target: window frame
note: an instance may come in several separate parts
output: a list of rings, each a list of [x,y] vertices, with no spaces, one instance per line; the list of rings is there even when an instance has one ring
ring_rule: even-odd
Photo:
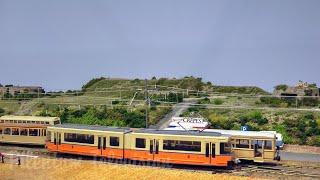
[[[235,142],[235,148],[246,149],[250,149],[250,139],[236,139]],[[247,143],[244,143],[245,140]]]
[[[120,138],[116,136],[110,136],[109,139],[109,146],[114,147],[119,147],[120,145]],[[117,142],[114,144],[112,143]]]
[[[146,138],[135,138],[135,148],[142,149],[146,149],[147,145],[146,147]],[[143,142],[142,146],[139,147],[137,146],[141,143],[137,143],[138,141],[138,140]]]
[[[91,134],[77,133],[69,133],[65,132],[64,135],[64,139],[63,137],[64,142],[69,143],[85,144],[90,145],[94,145],[95,141],[95,135]],[[69,136],[74,136],[72,137]]]
[[[171,140],[164,139],[163,142],[163,150],[168,151],[181,151],[188,152],[201,153],[202,149],[202,142],[200,141],[176,140],[169,139]]]

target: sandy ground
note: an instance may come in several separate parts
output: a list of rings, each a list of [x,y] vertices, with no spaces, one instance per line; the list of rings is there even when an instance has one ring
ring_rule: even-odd
[[[144,179],[184,179],[182,180],[191,179],[212,179],[227,180],[250,179],[245,177],[235,176],[220,174],[212,174],[205,172],[195,172],[183,170],[169,169],[133,165],[109,164],[100,162],[80,160],[36,158],[34,159],[29,159],[23,160],[22,165],[19,166],[13,163],[8,162],[4,164],[0,163],[0,180],[31,179],[44,179],[48,180],[53,179],[57,180],[60,179],[84,179],[88,180],[105,179],[121,179],[126,180],[133,179],[137,180]]]
[[[320,147],[311,146],[295,145],[285,145],[283,150],[287,152],[300,153],[307,153],[320,154]]]

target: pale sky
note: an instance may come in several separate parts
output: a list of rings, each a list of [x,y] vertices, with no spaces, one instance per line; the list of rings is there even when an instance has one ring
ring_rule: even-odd
[[[255,85],[270,91],[276,84],[285,83],[292,85],[299,80],[303,80],[320,84],[319,74],[320,60],[320,0],[314,0],[89,0],[27,0],[0,0],[0,84],[35,85],[41,85],[48,90],[69,89],[79,89],[83,83],[94,77],[106,76],[111,77],[136,78],[167,77],[183,77],[187,75],[191,75],[203,77],[205,81],[211,81],[215,84],[226,85]]]

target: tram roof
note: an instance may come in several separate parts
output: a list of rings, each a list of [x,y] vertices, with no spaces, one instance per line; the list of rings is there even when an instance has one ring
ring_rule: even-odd
[[[220,133],[224,135],[238,136],[249,137],[262,137],[271,138],[275,138],[276,134],[273,132],[269,132],[263,131],[265,132],[259,131],[246,131],[234,130],[230,130],[212,129],[206,129],[202,132],[211,132]],[[167,128],[164,130],[173,131],[182,131],[186,132],[186,130],[180,127],[177,127],[173,128]],[[191,131],[196,131],[194,130],[188,130]]]
[[[203,132],[197,131],[188,131],[170,130],[165,130],[147,129],[139,129],[141,130],[134,131],[134,133],[138,133],[153,134],[173,135],[178,135],[195,136],[206,136],[223,137],[229,137],[229,135],[225,135],[217,132],[207,132],[201,131]]]
[[[49,128],[56,128],[68,129],[85,130],[102,131],[120,132],[130,132],[130,129],[128,128],[111,127],[96,125],[91,125],[73,124],[59,124]]]
[[[13,120],[30,121],[46,121],[51,122],[56,121],[61,119],[58,117],[50,117],[34,116],[20,116],[8,115],[4,115],[6,116],[2,116],[1,115],[0,120]]]

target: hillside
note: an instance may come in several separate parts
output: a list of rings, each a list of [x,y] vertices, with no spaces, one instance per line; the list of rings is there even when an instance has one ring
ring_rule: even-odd
[[[178,79],[174,78],[171,79],[167,78],[162,78],[156,79],[155,77],[149,80],[148,81],[148,88],[150,89],[168,91],[174,91],[183,93],[187,95],[201,95],[201,96],[214,93],[224,93],[247,94],[270,94],[259,87],[249,86],[224,86],[214,85],[210,82],[203,82],[202,78],[199,78],[191,76],[190,77],[186,76],[186,77]],[[122,79],[106,78],[102,77],[100,78],[96,78],[91,80],[82,87],[83,92],[96,92],[117,90],[128,91],[132,91],[145,88],[145,80],[139,79]]]

